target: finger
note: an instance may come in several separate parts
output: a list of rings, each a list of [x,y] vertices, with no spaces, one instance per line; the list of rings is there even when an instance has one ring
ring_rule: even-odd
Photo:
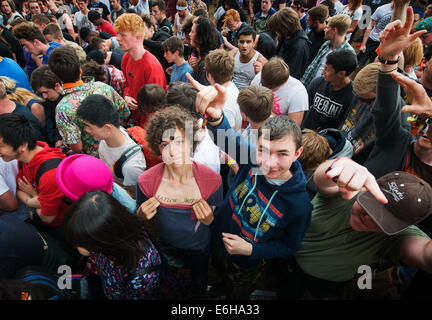
[[[355,168],[349,167],[345,167],[340,174],[337,179],[337,183],[339,187],[347,187],[352,179],[356,173],[355,170]]]
[[[222,233],[222,235],[224,238],[233,240],[237,239],[237,235],[232,234],[228,233]]]
[[[364,186],[365,186],[368,191],[380,202],[384,204],[385,204],[388,202],[385,196],[379,187],[377,181],[376,183],[376,179],[369,173],[366,181]]]
[[[26,177],[24,175],[23,177],[24,181],[28,184],[30,184],[30,183]]]
[[[347,185],[345,187],[347,190],[348,191],[356,192],[362,189],[363,186],[367,177],[365,175],[361,174],[354,174]]]
[[[404,29],[407,29],[409,33],[409,31],[414,21],[414,16],[412,7],[408,7],[406,13],[406,18],[404,26]]]
[[[193,87],[199,91],[200,91],[206,86],[204,86],[197,81],[196,81],[187,71],[186,76],[188,80],[191,84]]]
[[[412,42],[418,38],[422,35],[428,32],[426,31],[428,30],[422,30],[418,31],[409,35],[409,41]]]

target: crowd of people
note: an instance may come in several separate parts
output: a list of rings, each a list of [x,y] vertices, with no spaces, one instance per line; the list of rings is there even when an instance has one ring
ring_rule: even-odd
[[[0,0],[0,299],[43,300],[64,299],[233,300],[257,297],[283,300],[402,299],[431,298],[432,270],[432,45],[432,5],[425,0],[375,0],[371,3],[360,0],[221,0],[216,3],[200,0]]]

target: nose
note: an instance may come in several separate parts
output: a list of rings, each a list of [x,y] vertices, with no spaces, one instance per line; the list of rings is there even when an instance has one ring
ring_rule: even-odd
[[[42,93],[42,95],[43,99],[47,99],[48,97],[47,93]]]

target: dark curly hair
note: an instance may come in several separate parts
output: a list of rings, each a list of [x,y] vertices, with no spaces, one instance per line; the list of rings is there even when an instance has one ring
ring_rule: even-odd
[[[194,152],[199,141],[194,138],[196,134],[200,129],[197,120],[188,112],[176,105],[156,111],[150,118],[146,127],[146,136],[145,138],[148,143],[148,145],[152,151],[156,156],[161,156],[159,146],[162,141],[165,132],[168,130],[178,129],[184,133],[186,139],[193,137],[191,144],[192,148],[191,153]],[[185,132],[188,128],[189,132]],[[192,122],[192,128],[190,125]]]

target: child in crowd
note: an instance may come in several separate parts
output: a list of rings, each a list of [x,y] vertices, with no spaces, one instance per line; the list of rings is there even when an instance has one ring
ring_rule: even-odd
[[[166,40],[162,43],[162,47],[164,51],[164,56],[168,63],[173,63],[171,69],[170,80],[170,84],[177,81],[188,82],[186,75],[187,72],[191,74],[193,73],[193,70],[186,60],[185,60],[183,55],[184,47],[183,41],[179,38],[174,36]],[[169,73],[169,67],[167,71]]]

